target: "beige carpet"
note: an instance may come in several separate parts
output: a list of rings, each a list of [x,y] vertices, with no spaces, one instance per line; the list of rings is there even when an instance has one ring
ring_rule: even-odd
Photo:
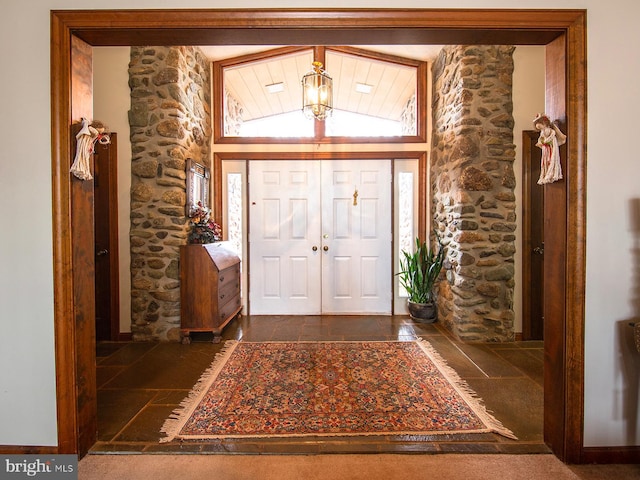
[[[585,466],[567,466],[551,455],[484,455],[462,454],[414,455],[301,455],[297,456],[283,455],[146,455],[88,455],[79,463],[79,480],[174,480],[178,479],[203,480],[379,480],[441,479],[446,480],[591,480],[608,479],[625,480],[640,479],[640,465]]]

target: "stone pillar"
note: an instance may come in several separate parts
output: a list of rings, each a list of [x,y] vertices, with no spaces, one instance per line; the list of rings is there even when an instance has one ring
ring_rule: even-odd
[[[511,341],[514,337],[514,313],[513,308],[516,205],[514,191],[515,185],[512,102],[513,46],[446,46],[433,65],[433,110],[434,122],[432,139],[431,172],[433,200],[432,209],[434,225],[447,248],[449,266],[445,279],[439,283],[438,298],[439,318],[458,338],[467,341]]]
[[[211,115],[210,108],[210,63],[196,47],[132,47],[129,69],[131,94],[131,109],[129,113],[132,159],[131,213],[132,336],[134,340],[179,340],[180,314],[179,247],[186,243],[188,224],[185,214],[186,194],[186,159],[191,158],[206,165],[210,164]]]

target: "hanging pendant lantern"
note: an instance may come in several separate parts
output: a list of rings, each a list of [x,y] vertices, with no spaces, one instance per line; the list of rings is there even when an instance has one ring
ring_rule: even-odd
[[[302,77],[303,106],[302,110],[306,118],[322,120],[331,115],[333,103],[332,78],[323,70],[321,62],[312,62],[313,69]]]

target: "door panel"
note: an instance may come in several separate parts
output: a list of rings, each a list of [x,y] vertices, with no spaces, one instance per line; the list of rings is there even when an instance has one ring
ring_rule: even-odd
[[[316,161],[251,161],[249,174],[250,220],[249,230],[250,240],[250,306],[252,314],[320,314],[320,256],[317,248],[320,235],[320,198],[318,194],[320,187],[320,164]]]
[[[323,220],[322,313],[391,313],[391,236],[392,232],[391,211],[391,162],[387,160],[367,160],[363,161],[328,161],[323,164],[322,173]]]

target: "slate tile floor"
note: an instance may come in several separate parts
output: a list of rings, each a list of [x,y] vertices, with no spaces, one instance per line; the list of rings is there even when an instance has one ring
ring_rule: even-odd
[[[162,343],[103,342],[97,344],[98,416],[98,440],[91,453],[109,452],[178,453],[349,453],[449,452],[490,453],[549,453],[543,442],[542,342],[518,342],[503,344],[464,344],[454,339],[439,324],[423,325],[401,316],[269,316],[245,317],[234,319],[223,332],[223,340],[233,339],[251,341],[411,340],[419,336],[428,340],[440,354],[476,392],[499,420],[517,436],[517,441],[493,434],[465,435],[329,437],[311,437],[288,439],[228,440],[205,443],[159,443],[160,429],[164,421],[179,404],[212,361],[222,344],[213,344],[209,334],[192,334],[192,344]]]

